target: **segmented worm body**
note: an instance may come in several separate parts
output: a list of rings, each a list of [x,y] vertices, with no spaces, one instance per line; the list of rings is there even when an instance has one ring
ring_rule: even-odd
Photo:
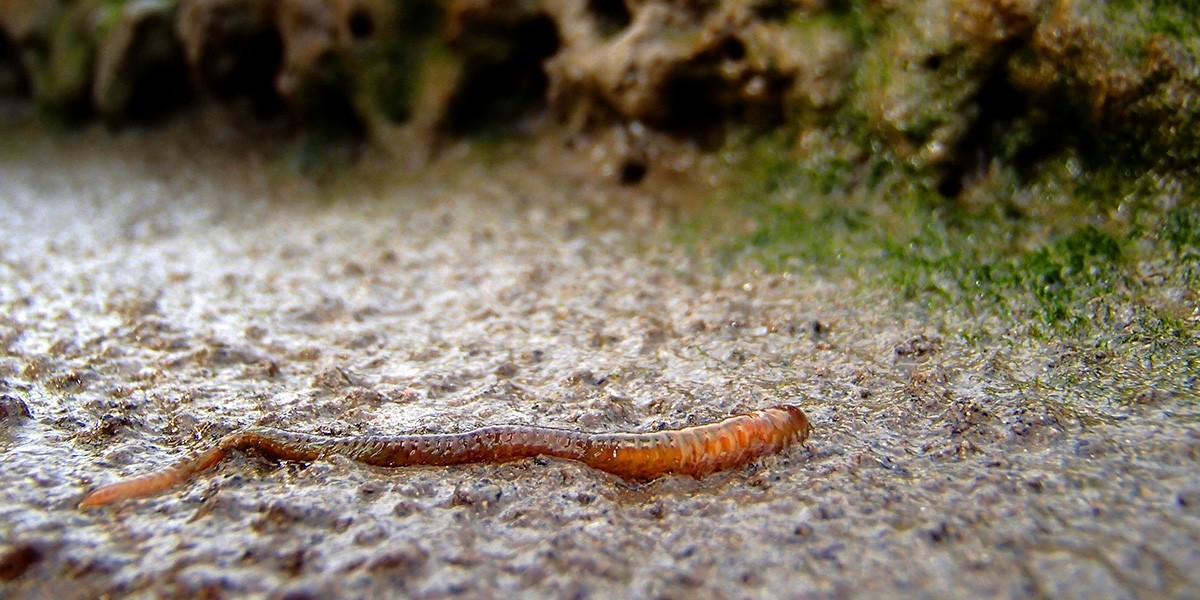
[[[251,449],[282,460],[311,461],[337,454],[369,465],[389,467],[420,465],[449,465],[479,462],[504,462],[543,455],[578,461],[629,480],[644,481],[671,474],[698,476],[742,465],[764,455],[775,453],[806,439],[811,428],[805,415],[798,407],[782,405],[728,418],[718,423],[650,433],[593,434],[538,426],[493,426],[455,434],[332,437],[290,432],[269,428],[252,428],[223,437],[212,447],[160,471],[104,486],[85,496],[80,507],[101,506],[165,491],[216,465],[229,451]]]

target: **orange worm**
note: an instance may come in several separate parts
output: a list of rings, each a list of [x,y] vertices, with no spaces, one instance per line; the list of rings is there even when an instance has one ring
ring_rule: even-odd
[[[279,460],[310,461],[337,454],[368,465],[391,467],[418,465],[448,465],[478,462],[504,462],[543,455],[578,461],[629,480],[645,481],[671,474],[699,476],[745,464],[759,457],[781,451],[790,444],[804,442],[811,428],[803,411],[796,407],[783,405],[731,417],[717,423],[650,433],[593,434],[538,426],[493,426],[456,434],[330,437],[284,431],[271,428],[252,428],[223,437],[213,447],[156,472],[103,486],[86,495],[79,507],[96,507],[163,492],[216,465],[230,451],[251,448]]]

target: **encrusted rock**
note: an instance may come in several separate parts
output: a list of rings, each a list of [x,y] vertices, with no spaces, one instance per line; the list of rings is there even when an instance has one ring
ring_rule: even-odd
[[[146,118],[162,115],[191,98],[193,93],[187,77],[182,49],[173,31],[173,6],[171,2],[150,0],[116,5],[97,15],[103,23],[97,39],[98,44],[91,93],[94,108],[107,119]]]
[[[855,3],[814,0],[239,0],[0,0],[0,93],[28,93],[45,114],[70,122],[96,114],[111,122],[157,115],[199,96],[249,105],[253,114],[285,113],[321,140],[345,134],[373,138],[385,147],[429,147],[442,138],[494,131],[530,131],[555,116],[572,131],[595,132],[613,124],[638,139],[615,163],[624,183],[639,181],[655,151],[642,142],[660,134],[692,142],[719,142],[733,130],[762,131],[785,125],[800,137],[826,127],[867,153],[943,173],[943,191],[952,195],[994,160],[1029,163],[1063,145],[1147,155],[1146,160],[1181,169],[1200,163],[1200,80],[1195,67],[1200,48],[1188,36],[1198,31],[1186,9],[1167,3],[1084,3],[1061,0],[931,0]]]
[[[550,9],[563,34],[564,48],[546,65],[552,83],[549,92],[552,103],[570,115],[576,123],[584,123],[610,111],[620,120],[645,122],[688,133],[711,128],[729,120],[760,126],[778,125],[786,119],[789,105],[805,93],[803,88],[817,82],[824,73],[835,71],[846,45],[834,34],[816,46],[815,61],[798,52],[804,37],[783,23],[757,17],[752,3],[731,1],[715,3],[712,8],[684,10],[666,2],[642,2],[630,7],[630,22],[616,33],[604,33],[602,14],[588,8],[597,3],[578,0],[556,4]],[[838,93],[827,89],[808,96],[820,102]]]

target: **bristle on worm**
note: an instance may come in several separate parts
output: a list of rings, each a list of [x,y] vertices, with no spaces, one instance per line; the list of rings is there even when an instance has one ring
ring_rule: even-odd
[[[337,454],[368,465],[388,467],[510,461],[542,455],[578,461],[594,468],[634,481],[645,481],[672,474],[699,476],[743,465],[759,457],[780,452],[789,445],[807,440],[811,425],[802,410],[794,406],[782,405],[728,418],[717,423],[649,433],[594,434],[536,426],[494,426],[456,434],[330,437],[290,432],[269,428],[252,428],[225,436],[210,448],[159,471],[103,486],[89,493],[80,504],[81,508],[98,507],[163,492],[218,464],[230,451],[252,449],[279,460],[310,461]]]

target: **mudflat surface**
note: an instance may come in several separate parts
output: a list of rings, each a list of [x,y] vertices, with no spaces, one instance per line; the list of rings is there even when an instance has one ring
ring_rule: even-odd
[[[1006,597],[1113,598],[1194,596],[1200,585],[1200,413],[1192,390],[1153,386],[1155,365],[1056,343],[1018,339],[964,340],[954,319],[893,300],[887,290],[800,273],[764,273],[752,264],[719,269],[669,235],[680,206],[654,191],[544,174],[534,159],[471,167],[446,159],[424,174],[368,185],[350,179],[320,187],[277,174],[272,161],[252,152],[215,155],[169,138],[89,134],[70,141],[11,143],[0,160],[0,393],[6,397],[0,438],[0,595],[8,597],[360,595],[598,597]],[[637,486],[573,463],[549,459],[443,468],[376,469],[338,459],[298,465],[240,453],[168,494],[84,512],[75,506],[90,487],[159,468],[231,431],[254,424],[327,434],[461,431],[491,424],[528,423],[600,432],[673,429],[780,402],[803,406],[815,426],[808,444],[702,480],[676,476]]]

